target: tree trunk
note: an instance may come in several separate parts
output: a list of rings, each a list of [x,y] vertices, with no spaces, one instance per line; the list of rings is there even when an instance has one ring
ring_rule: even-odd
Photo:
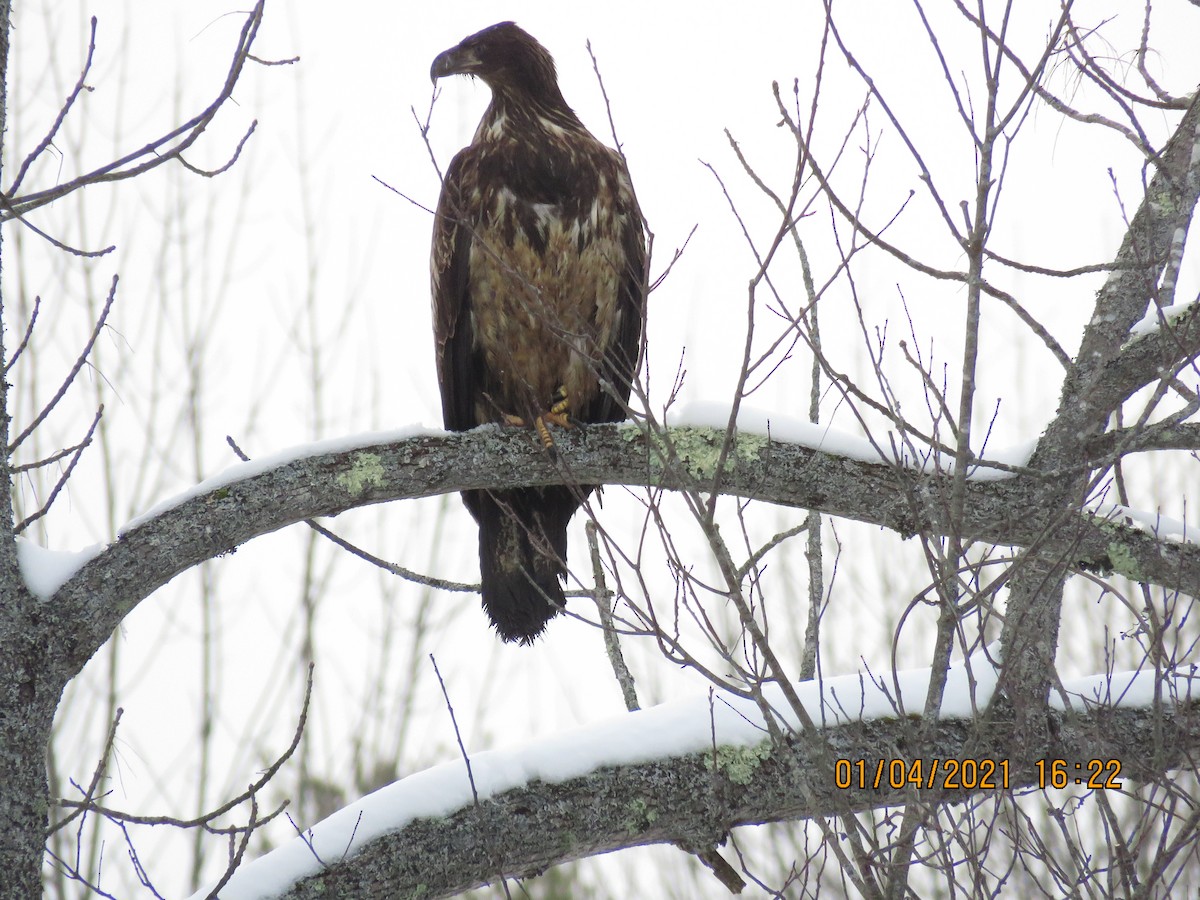
[[[61,686],[46,680],[46,647],[45,636],[52,623],[37,621],[25,613],[38,610],[41,604],[17,583],[7,579],[0,592],[0,775],[0,898],[34,898],[42,896],[40,876],[48,816],[48,787],[45,761],[54,715],[61,693]],[[10,572],[6,575],[19,577],[19,573]]]
[[[36,898],[41,896],[41,869],[48,818],[48,788],[45,759],[54,715],[63,685],[54,683],[51,671],[61,670],[60,666],[46,667],[48,639],[51,628],[64,627],[42,614],[50,611],[26,590],[17,563],[13,529],[10,470],[7,449],[9,441],[7,394],[8,386],[2,375],[4,369],[3,320],[0,316],[0,824],[0,898]],[[6,132],[7,88],[11,1],[0,0],[0,140]]]

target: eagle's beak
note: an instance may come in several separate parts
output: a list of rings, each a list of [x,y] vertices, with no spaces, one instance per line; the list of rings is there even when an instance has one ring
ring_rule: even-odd
[[[437,78],[457,74],[472,74],[479,65],[479,60],[474,50],[470,48],[465,48],[460,45],[439,54],[434,60],[430,70],[431,80],[436,83]]]

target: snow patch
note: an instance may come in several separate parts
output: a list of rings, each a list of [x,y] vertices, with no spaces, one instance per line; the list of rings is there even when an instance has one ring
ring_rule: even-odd
[[[1147,315],[1132,326],[1128,338],[1124,341],[1126,346],[1138,340],[1157,333],[1165,326],[1172,327],[1182,318],[1196,312],[1200,305],[1200,295],[1185,303],[1176,304],[1162,309],[1152,305]]]
[[[1111,503],[1094,503],[1087,506],[1086,511],[1102,519],[1122,524],[1150,534],[1158,539],[1178,543],[1196,543],[1200,531],[1197,527],[1189,526],[1186,522],[1162,515],[1158,513],[1135,509]]]
[[[25,584],[34,595],[44,600],[49,598],[87,563],[103,550],[104,545],[96,544],[77,551],[66,551],[50,550],[19,536],[16,539],[17,560]]]

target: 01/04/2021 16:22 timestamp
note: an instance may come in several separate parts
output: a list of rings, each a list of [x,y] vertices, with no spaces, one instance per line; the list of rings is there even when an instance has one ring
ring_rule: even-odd
[[[898,790],[908,787],[923,789],[937,788],[947,790],[983,790],[1006,789],[1010,788],[1010,761],[1005,759],[900,759],[854,760],[842,758],[835,761],[834,774],[835,787],[839,789],[889,789]],[[1035,761],[1035,783],[1039,789],[1061,789],[1073,785],[1086,787],[1091,790],[1120,789],[1121,761],[1116,759],[1092,759],[1078,763],[1056,758]]]

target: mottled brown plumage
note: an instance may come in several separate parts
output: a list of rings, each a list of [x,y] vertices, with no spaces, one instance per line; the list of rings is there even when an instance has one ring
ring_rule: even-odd
[[[640,216],[622,156],[593,138],[561,96],[552,57],[533,37],[508,21],[471,36],[433,60],[431,78],[461,73],[480,77],[493,94],[471,144],[456,155],[446,173],[435,219],[431,265],[435,339],[445,427],[458,431],[517,417],[530,425],[544,416],[564,390],[572,419],[584,422],[622,421],[639,358],[645,298],[645,242]],[[568,523],[591,486],[464,492],[463,500],[480,527],[481,600],[502,639],[530,643],[563,605]]]

